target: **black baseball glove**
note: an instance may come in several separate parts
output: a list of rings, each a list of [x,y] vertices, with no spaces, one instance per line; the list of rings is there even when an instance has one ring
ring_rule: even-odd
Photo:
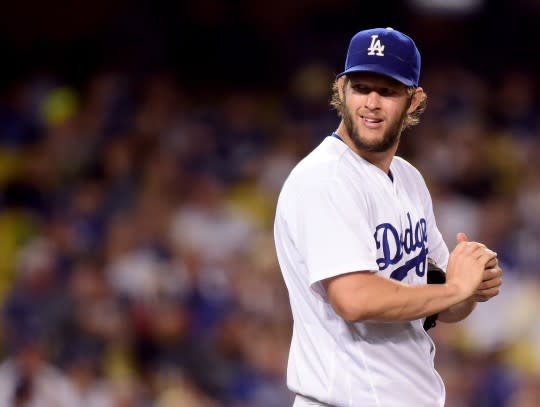
[[[446,274],[432,259],[428,258],[427,283],[430,284],[444,284],[446,281]],[[423,326],[426,331],[436,326],[436,322],[439,314],[434,314],[427,317],[424,322]]]

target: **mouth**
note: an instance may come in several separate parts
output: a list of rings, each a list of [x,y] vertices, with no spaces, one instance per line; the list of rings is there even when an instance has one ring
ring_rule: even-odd
[[[372,129],[376,129],[382,126],[383,120],[378,118],[372,118],[364,116],[361,116],[362,121],[365,127]]]

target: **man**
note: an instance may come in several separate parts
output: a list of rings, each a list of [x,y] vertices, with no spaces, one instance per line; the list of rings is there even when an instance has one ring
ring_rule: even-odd
[[[438,313],[440,321],[455,322],[465,318],[473,309],[477,301],[485,301],[498,294],[502,274],[495,253],[479,243],[469,241],[464,233],[458,234],[456,247],[450,254],[436,225],[430,196],[422,176],[412,165],[395,155],[403,128],[417,123],[426,103],[426,94],[418,85],[420,74],[420,54],[411,38],[390,28],[360,31],[351,39],[343,72],[336,77],[332,102],[341,117],[339,127],[293,169],[280,194],[275,219],[275,243],[280,265],[289,293],[294,325],[288,365],[288,387],[297,394],[294,406],[382,407],[401,406],[443,406],[445,398],[444,384],[434,367],[435,346],[423,326],[425,317]],[[425,284],[428,256],[446,271],[446,284]]]
[[[81,406],[80,399],[72,382],[63,372],[52,365],[45,359],[46,353],[44,340],[41,333],[36,333],[33,328],[18,337],[18,343],[12,347],[12,354],[0,364],[0,406],[19,407],[68,407]]]

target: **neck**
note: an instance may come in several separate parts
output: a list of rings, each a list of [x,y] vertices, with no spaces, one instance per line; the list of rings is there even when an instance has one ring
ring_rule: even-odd
[[[390,169],[390,165],[397,150],[398,142],[388,150],[383,152],[374,152],[366,151],[357,147],[352,140],[342,120],[335,132],[340,136],[350,149],[367,161],[372,164],[379,168],[383,171],[388,174]]]

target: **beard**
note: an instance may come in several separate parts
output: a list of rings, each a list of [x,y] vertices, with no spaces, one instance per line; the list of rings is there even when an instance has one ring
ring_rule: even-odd
[[[361,135],[357,125],[355,123],[352,115],[347,107],[345,95],[344,96],[340,111],[343,122],[351,140],[352,140],[355,146],[361,151],[378,153],[387,151],[396,145],[399,141],[401,133],[406,116],[406,108],[398,120],[391,124],[389,128],[385,131],[381,140],[369,141]]]

